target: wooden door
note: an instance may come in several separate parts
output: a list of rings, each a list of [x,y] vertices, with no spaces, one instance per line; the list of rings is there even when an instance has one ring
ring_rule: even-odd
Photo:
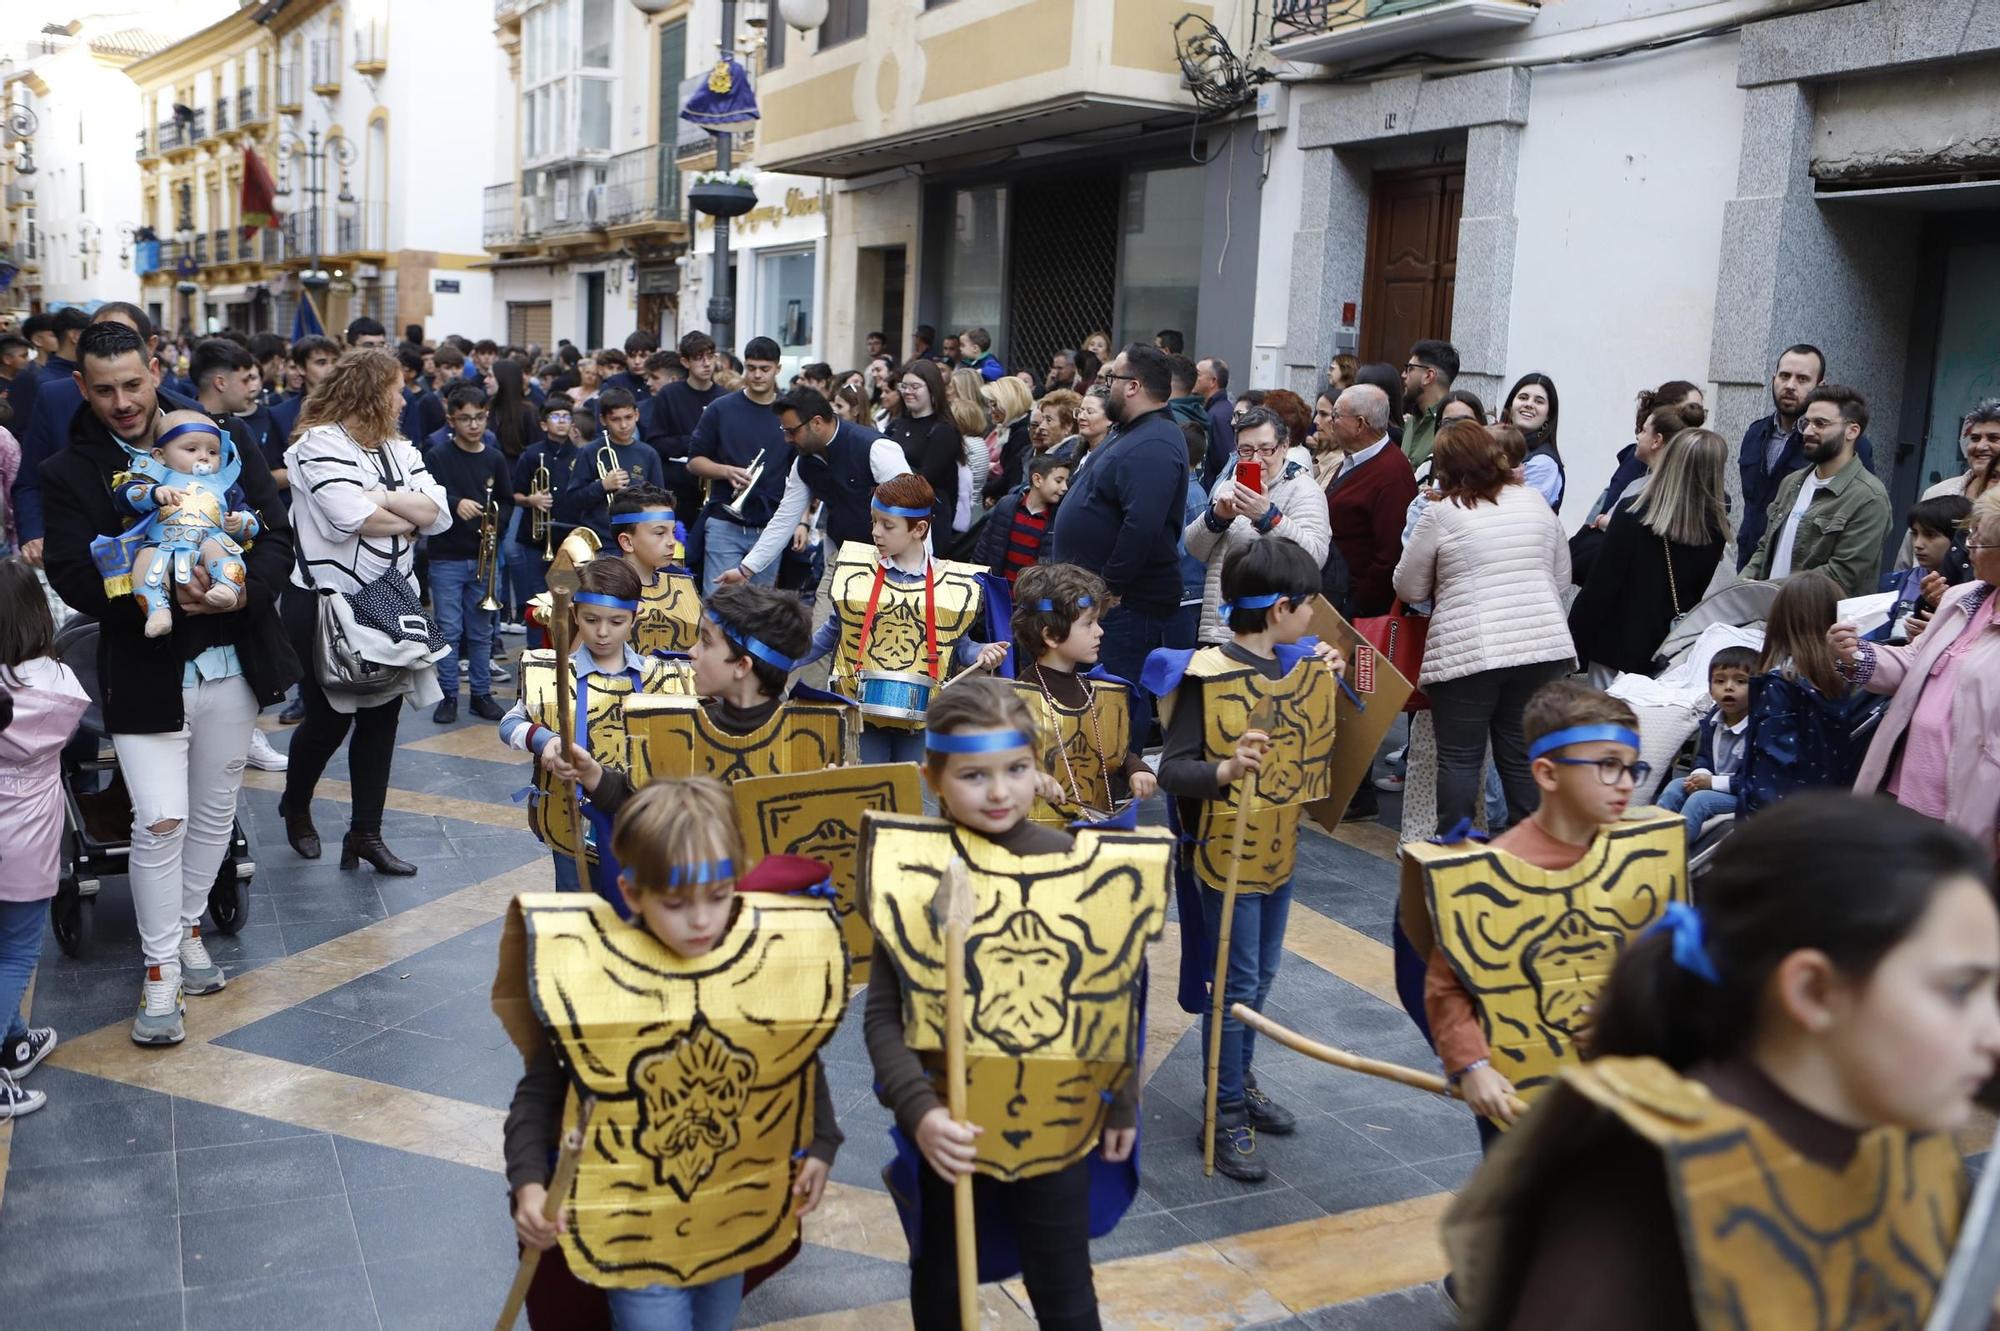
[[[1377,174],[1372,191],[1359,345],[1360,360],[1389,362],[1400,369],[1413,342],[1429,338],[1450,340],[1459,226],[1463,208],[1464,174],[1462,165]]]

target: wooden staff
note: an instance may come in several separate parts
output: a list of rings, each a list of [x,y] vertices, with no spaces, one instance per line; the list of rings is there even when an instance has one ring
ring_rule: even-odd
[[[1463,1100],[1460,1086],[1441,1075],[1359,1055],[1317,1042],[1277,1023],[1263,1014],[1240,1003],[1231,1005],[1231,1013],[1246,1026],[1288,1048],[1324,1063],[1388,1080],[1448,1098]],[[1516,1116],[1525,1110],[1526,1104],[1517,1097],[1510,1097],[1510,1105]]]
[[[574,566],[559,568],[552,566],[546,575],[552,594],[552,621],[550,631],[555,653],[555,698],[558,731],[563,762],[569,762],[578,722],[587,726],[587,717],[575,717],[576,702],[570,668],[570,625],[571,597],[581,583]],[[585,827],[575,782],[566,782],[564,794],[565,803],[574,831],[574,857],[580,890],[594,891],[585,848]]]
[[[947,1109],[954,1122],[965,1123],[967,1111],[966,1002],[965,959],[967,939],[974,915],[973,894],[964,860],[954,856],[945,868],[930,907],[934,922],[941,927],[944,941],[946,981],[944,1007]],[[977,1331],[980,1324],[977,1257],[972,1174],[961,1174],[953,1183],[957,1276],[961,1331]]]
[[[563,1138],[543,1207],[543,1218],[552,1223],[559,1221],[573,1185],[581,1155],[584,1131],[594,1108],[594,1097],[585,1097],[581,1103],[576,1123]],[[514,1279],[501,1314],[495,1325],[495,1331],[511,1331],[533,1281],[543,1255],[543,1251],[529,1248],[522,1252]]]
[[[1203,1154],[1205,1176],[1212,1176],[1214,1169],[1214,1139],[1217,1125],[1219,1065],[1227,971],[1233,921],[1233,910],[1239,888],[1241,865],[1244,857],[1248,818],[1256,795],[1256,772],[1250,771],[1242,776],[1242,796],[1238,806],[1218,930],[1217,951],[1211,998],[1211,1020],[1207,1051],[1207,1069],[1204,1104]],[[1250,719],[1250,729],[1260,729],[1259,717],[1254,713]]]

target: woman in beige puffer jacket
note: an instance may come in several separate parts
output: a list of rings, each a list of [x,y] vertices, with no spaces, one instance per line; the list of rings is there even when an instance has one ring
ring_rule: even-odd
[[[1254,459],[1262,465],[1267,508],[1255,521],[1236,512],[1234,468],[1216,479],[1208,507],[1184,528],[1183,541],[1187,553],[1206,565],[1197,642],[1207,644],[1229,643],[1232,633],[1218,617],[1221,571],[1229,554],[1267,537],[1289,540],[1299,545],[1318,565],[1324,563],[1331,540],[1329,510],[1325,495],[1316,482],[1309,453],[1302,447],[1285,448],[1286,428],[1276,415],[1260,407],[1251,407],[1237,426],[1238,458],[1244,458],[1246,433],[1252,444],[1262,444]]]
[[[1559,521],[1540,492],[1514,481],[1485,427],[1461,421],[1439,431],[1434,449],[1434,477],[1444,496],[1428,508],[1406,544],[1393,578],[1396,594],[1406,603],[1434,601],[1419,682],[1431,701],[1438,755],[1437,794],[1438,832],[1443,833],[1473,815],[1489,736],[1512,823],[1524,818],[1538,803],[1523,736],[1522,717],[1527,700],[1541,685],[1574,671],[1575,657],[1561,592],[1571,579],[1568,545]]]

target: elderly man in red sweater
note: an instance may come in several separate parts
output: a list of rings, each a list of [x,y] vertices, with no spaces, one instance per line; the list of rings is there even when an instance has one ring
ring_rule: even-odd
[[[1350,580],[1349,618],[1387,614],[1393,600],[1392,575],[1401,554],[1401,537],[1409,505],[1418,492],[1413,468],[1403,452],[1391,444],[1387,431],[1390,407],[1387,395],[1378,387],[1358,384],[1341,392],[1335,403],[1332,429],[1337,446],[1346,456],[1327,488],[1332,540],[1348,567]]]

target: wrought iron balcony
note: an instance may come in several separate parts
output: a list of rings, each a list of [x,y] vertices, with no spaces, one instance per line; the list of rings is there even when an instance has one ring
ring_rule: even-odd
[[[651,145],[614,156],[610,161],[602,209],[604,224],[611,226],[623,226],[647,222],[679,220],[682,214],[681,177],[674,163],[673,149],[667,145]]]
[[[288,232],[282,229],[263,229],[257,233],[256,243],[262,263],[275,265],[283,262],[288,256],[286,241]]]
[[[277,75],[277,103],[280,108],[297,108],[302,104],[303,72],[301,65],[294,60],[279,63]]]
[[[1273,0],[1271,28],[1274,55],[1281,59],[1312,63],[1343,64],[1358,58],[1400,54],[1423,49],[1436,42],[1493,35],[1530,23],[1540,8],[1533,0]]]
[[[338,92],[341,81],[341,53],[337,43],[331,39],[319,39],[307,43],[307,50],[309,70],[309,84],[315,92],[330,95]]]
[[[236,96],[236,122],[240,128],[266,122],[266,115],[263,104],[262,88],[246,87],[239,90]]]
[[[217,98],[213,104],[212,115],[212,128],[214,133],[219,134],[225,132],[230,128],[232,103],[226,95]]]
[[[483,213],[482,244],[489,248],[515,241],[520,235],[517,187],[513,181],[486,187],[483,192]]]
[[[335,216],[333,253],[340,254],[364,253],[382,251],[386,246],[386,203],[362,200],[356,203],[352,216]]]
[[[197,267],[205,267],[209,265],[209,235],[204,232],[196,235],[193,241],[191,253]]]

